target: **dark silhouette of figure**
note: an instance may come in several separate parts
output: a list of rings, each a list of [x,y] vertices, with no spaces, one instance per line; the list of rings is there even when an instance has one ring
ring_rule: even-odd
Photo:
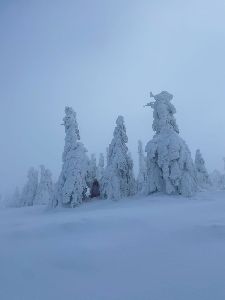
[[[93,182],[90,193],[90,197],[92,198],[101,196],[100,195],[100,187],[99,182],[95,179]]]

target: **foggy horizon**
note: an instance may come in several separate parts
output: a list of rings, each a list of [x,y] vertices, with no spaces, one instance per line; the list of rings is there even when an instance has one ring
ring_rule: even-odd
[[[124,116],[129,141],[128,146],[133,158],[137,171],[137,141],[142,140],[144,147],[154,134],[152,129],[153,113],[151,108],[143,106],[150,101],[149,92],[156,94],[164,90],[172,93],[174,97],[172,101],[177,111],[175,116],[180,130],[180,135],[186,142],[194,157],[196,148],[201,150],[209,172],[217,169],[222,172],[224,164],[222,159],[225,155],[225,144],[224,133],[225,123],[224,112],[225,88],[224,84],[225,70],[224,56],[225,50],[225,21],[224,17],[225,5],[224,0],[196,2],[192,0],[187,3],[174,0],[169,3],[162,1],[117,1],[85,1],[11,1],[1,1],[0,6],[1,63],[0,78],[1,85],[0,92],[1,100],[0,119],[2,143],[0,161],[0,175],[2,179],[0,185],[0,194],[12,193],[17,185],[20,189],[25,182],[28,169],[32,166],[37,168],[41,163],[51,170],[56,181],[61,168],[64,143],[64,127],[60,125],[64,116],[64,106],[72,106],[76,113],[82,141],[89,154],[95,153],[97,159],[100,152],[104,153],[112,138],[116,119],[119,114]]]

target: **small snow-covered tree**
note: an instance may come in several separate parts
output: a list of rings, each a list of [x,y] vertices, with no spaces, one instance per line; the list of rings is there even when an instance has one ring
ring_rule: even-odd
[[[88,167],[88,158],[86,154],[87,151],[84,146],[80,141],[80,136],[78,126],[76,119],[76,114],[71,107],[65,107],[65,116],[63,120],[63,124],[65,128],[65,143],[62,161],[63,161],[62,170],[58,180],[52,201],[52,206],[74,207],[82,203],[85,198],[87,187],[86,179]]]
[[[138,148],[139,168],[137,180],[137,188],[140,193],[142,193],[145,187],[147,179],[147,171],[146,158],[144,154],[143,147],[143,145],[141,141],[139,139],[138,144]]]
[[[88,167],[87,178],[86,177],[87,183],[89,188],[91,188],[94,181],[95,179],[96,181],[97,175],[97,165],[96,158],[95,154],[92,154],[90,159],[88,163]]]
[[[104,161],[104,157],[103,153],[100,153],[98,165],[97,170],[97,180],[100,181],[102,179],[104,171],[104,167],[105,163]]]
[[[209,175],[211,183],[214,188],[219,190],[224,189],[225,189],[225,175],[220,173],[218,170],[215,170]]]
[[[161,191],[167,194],[180,194],[186,196],[192,196],[197,190],[197,182],[195,168],[191,156],[191,154],[186,144],[179,135],[179,130],[174,115],[177,111],[171,101],[173,97],[169,92],[164,91],[159,94],[154,96],[151,94],[155,101],[147,104],[149,106],[153,109],[153,129],[156,133],[152,140],[146,145],[147,159],[147,182],[145,190],[146,195],[157,191]]]
[[[208,173],[205,164],[205,162],[199,149],[196,150],[195,161],[195,166],[197,174],[197,179],[198,183],[201,188],[207,188],[210,184],[209,174]]]
[[[34,202],[34,198],[35,200],[38,184],[38,171],[36,170],[33,167],[29,169],[28,174],[27,176],[28,180],[23,189],[21,195],[21,206],[32,206]]]
[[[128,154],[128,150],[127,146],[128,138],[126,133],[126,129],[124,123],[124,118],[121,116],[119,116],[116,122],[116,126],[114,132],[112,141],[108,148],[107,163],[106,169],[105,169],[101,183],[101,193],[104,198],[108,198],[117,200],[123,197],[130,196],[134,194],[135,179],[133,173],[133,164],[132,160]]]
[[[52,197],[53,189],[52,175],[50,171],[51,170],[46,169],[45,166],[41,165],[40,168],[40,182],[39,182],[37,190],[35,199],[34,200],[34,204],[38,205],[47,204],[45,205],[49,204],[51,197]]]

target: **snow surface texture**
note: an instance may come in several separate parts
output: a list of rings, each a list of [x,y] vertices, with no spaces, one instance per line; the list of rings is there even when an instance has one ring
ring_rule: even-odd
[[[86,154],[87,151],[81,142],[79,142],[80,136],[76,119],[76,114],[71,107],[65,107],[65,116],[63,124],[65,127],[65,143],[63,155],[63,164],[61,173],[58,181],[56,187],[52,201],[53,207],[57,206],[70,207],[74,207],[80,204],[84,200],[87,189],[87,185],[86,180],[88,168],[88,158]]]
[[[62,209],[48,210],[43,206],[4,209],[0,210],[0,299],[5,300],[75,300],[225,300],[225,263],[224,259],[225,247],[225,191],[219,192],[203,192],[192,198],[188,199],[178,196],[170,196],[155,194],[146,198],[130,198],[115,202],[108,200],[96,201],[85,203],[74,210]]]
[[[121,115],[117,119],[112,141],[107,151],[107,165],[105,170],[103,176],[101,183],[101,194],[103,198],[108,198],[118,200],[124,197],[130,196],[135,194],[136,190],[136,185],[133,173],[133,162],[128,152],[127,144],[128,140],[124,123],[124,119]]]
[[[52,175],[50,171],[51,170],[46,169],[45,166],[41,165],[40,168],[41,172],[40,173],[40,181],[38,185],[36,194],[33,205],[45,204],[49,204],[51,198],[53,193],[53,188]]]
[[[156,133],[152,140],[146,145],[147,159],[147,182],[145,190],[146,195],[157,191],[161,191],[167,194],[180,194],[188,197],[194,195],[197,190],[197,181],[195,168],[191,156],[191,154],[185,142],[179,135],[179,130],[174,115],[177,111],[171,102],[173,96],[167,92],[164,91],[159,94],[154,96],[151,94],[155,101],[147,104],[149,106],[153,108],[153,115],[154,119],[153,124],[153,129]]]
[[[197,174],[197,178],[198,184],[201,188],[208,188],[210,185],[211,184],[208,172],[207,171],[205,164],[205,162],[199,149],[196,151],[195,160],[195,165]]]

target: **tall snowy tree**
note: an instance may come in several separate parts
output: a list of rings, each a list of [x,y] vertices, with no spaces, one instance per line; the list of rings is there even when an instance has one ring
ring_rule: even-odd
[[[154,96],[151,94],[155,101],[147,104],[149,106],[153,109],[153,117],[154,119],[152,127],[156,134],[146,147],[147,157],[147,182],[145,190],[146,194],[149,194],[157,191],[161,191],[167,194],[180,194],[186,196],[192,196],[197,190],[197,182],[195,168],[191,156],[191,154],[185,142],[179,135],[179,130],[174,115],[177,111],[171,102],[173,96],[167,92],[164,91],[159,94]]]
[[[104,198],[108,198],[117,200],[123,197],[130,196],[134,194],[135,179],[133,173],[133,163],[131,159],[128,154],[128,150],[127,146],[128,138],[126,133],[126,129],[124,123],[124,118],[121,116],[119,116],[116,122],[116,126],[114,132],[112,141],[108,149],[107,161],[107,165],[101,182],[102,195]]]
[[[143,145],[141,141],[139,139],[138,144],[138,145],[139,169],[137,180],[137,188],[140,193],[142,193],[144,190],[146,184],[147,178],[147,171],[146,158],[144,154],[143,147]]]
[[[201,188],[207,188],[210,184],[210,180],[209,175],[206,168],[205,163],[205,162],[199,149],[196,150],[195,161],[195,166],[197,174],[197,179],[198,183]]]
[[[36,170],[33,167],[29,169],[28,174],[27,176],[28,180],[24,187],[22,191],[21,198],[21,206],[32,206],[34,202],[34,198],[35,200],[38,184],[38,171]]]
[[[86,154],[87,151],[81,142],[79,142],[80,136],[78,126],[76,119],[76,114],[71,107],[65,107],[65,116],[63,120],[63,124],[65,128],[65,143],[63,155],[62,160],[63,161],[62,170],[58,180],[52,201],[52,206],[74,207],[82,203],[85,198],[87,187],[86,179],[88,167],[88,158]]]
[[[40,168],[40,182],[39,182],[37,190],[35,199],[34,200],[34,204],[38,205],[45,204],[49,204],[51,198],[53,193],[53,188],[52,175],[50,171],[51,170],[46,169],[45,166],[41,165]]]

